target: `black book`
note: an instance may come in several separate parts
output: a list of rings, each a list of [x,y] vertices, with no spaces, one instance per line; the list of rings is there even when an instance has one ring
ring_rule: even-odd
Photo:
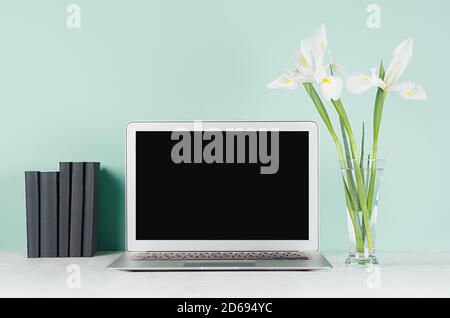
[[[39,172],[35,171],[25,172],[25,183],[26,205],[26,215],[27,237],[27,256],[30,258],[35,258],[39,257],[39,240],[40,242],[39,233],[39,224],[40,220],[39,211],[40,204],[39,199]]]
[[[58,186],[59,172],[41,172],[40,175],[40,246],[40,257],[58,257]]]
[[[59,249],[58,257],[69,257],[69,246],[70,224],[71,195],[71,163],[67,162],[60,162],[59,185],[59,243],[58,241]]]
[[[98,190],[100,167],[100,163],[90,162],[85,163],[84,202],[83,227],[83,241],[82,257],[91,257],[95,255],[97,244],[97,229],[98,195]]]
[[[82,240],[83,220],[84,192],[84,163],[80,162],[72,162],[71,193],[70,225],[70,232],[69,257],[82,257]]]

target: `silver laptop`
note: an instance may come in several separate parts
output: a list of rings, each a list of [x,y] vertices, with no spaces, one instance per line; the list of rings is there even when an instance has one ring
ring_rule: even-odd
[[[126,126],[126,252],[108,267],[112,269],[139,271],[214,271],[218,270],[261,271],[283,271],[320,269],[331,268],[330,263],[319,253],[318,135],[318,126],[312,122],[241,122],[235,121],[205,122],[194,121],[190,122],[133,122]]]

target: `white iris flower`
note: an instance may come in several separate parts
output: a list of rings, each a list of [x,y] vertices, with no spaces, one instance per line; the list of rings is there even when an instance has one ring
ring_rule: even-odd
[[[412,58],[412,51],[413,43],[412,39],[407,39],[398,45],[394,51],[392,62],[389,65],[384,80],[383,80],[377,76],[376,69],[371,69],[371,75],[368,75],[359,73],[351,74],[346,81],[346,87],[348,91],[354,94],[359,94],[364,92],[373,87],[378,87],[387,92],[397,92],[404,98],[412,100],[426,100],[427,96],[425,91],[421,85],[410,82],[400,84],[396,84],[407,67],[411,62]]]
[[[343,73],[343,68],[339,65],[324,64],[325,57],[328,47],[325,25],[323,23],[309,38],[301,41],[300,49],[296,56],[296,70],[292,72],[288,72],[282,75],[274,81],[268,84],[267,88],[272,89],[284,88],[287,89],[296,89],[300,84],[307,83],[314,83],[320,86],[322,95],[327,101],[339,99],[342,93],[344,85],[344,81],[339,77],[331,73],[332,67]]]

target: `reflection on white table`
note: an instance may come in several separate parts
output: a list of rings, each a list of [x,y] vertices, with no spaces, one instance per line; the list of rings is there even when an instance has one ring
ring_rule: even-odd
[[[332,270],[305,272],[124,272],[105,269],[107,265],[121,254],[117,252],[101,252],[95,258],[53,259],[27,259],[23,253],[0,252],[0,297],[226,297],[393,297],[450,297],[450,253],[381,253],[379,258],[383,265],[366,269],[347,268],[343,265],[345,253],[324,253],[334,266]]]

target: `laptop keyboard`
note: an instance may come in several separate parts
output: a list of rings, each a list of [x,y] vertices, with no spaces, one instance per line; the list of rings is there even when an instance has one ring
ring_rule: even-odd
[[[135,261],[147,261],[156,260],[160,261],[169,260],[309,260],[310,258],[304,253],[292,251],[287,251],[261,252],[256,252],[147,252],[138,254],[132,258]]]

